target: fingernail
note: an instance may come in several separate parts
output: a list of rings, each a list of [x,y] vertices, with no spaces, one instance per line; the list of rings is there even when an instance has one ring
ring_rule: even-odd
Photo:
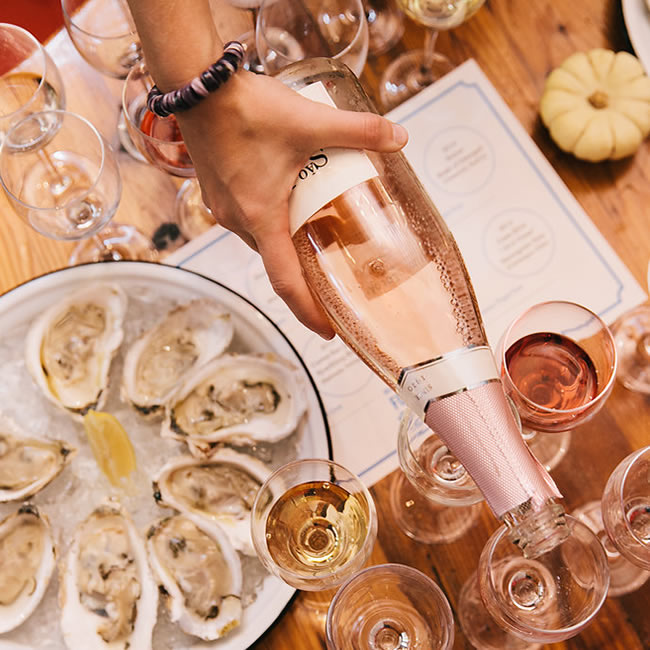
[[[407,143],[408,139],[408,131],[401,125],[394,122],[392,126],[393,130],[393,136],[394,140],[399,146],[403,146]]]

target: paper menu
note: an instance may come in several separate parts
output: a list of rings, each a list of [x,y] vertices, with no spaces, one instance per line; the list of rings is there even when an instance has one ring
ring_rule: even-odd
[[[609,321],[644,300],[646,296],[473,61],[467,62],[390,114],[409,129],[411,138],[405,153],[453,231],[472,278],[490,340],[494,345],[511,319],[528,306],[541,300],[563,298],[584,303]],[[396,435],[403,404],[340,340],[324,341],[304,328],[273,292],[259,257],[234,235],[216,226],[165,260],[216,279],[249,299],[279,325],[306,363],[321,394],[330,425],[334,459],[362,477],[368,485],[377,481],[397,467]]]

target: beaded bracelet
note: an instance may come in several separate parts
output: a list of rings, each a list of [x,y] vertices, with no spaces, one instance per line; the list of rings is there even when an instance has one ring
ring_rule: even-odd
[[[245,47],[239,41],[230,41],[225,45],[222,57],[203,72],[183,87],[163,94],[155,84],[148,93],[147,106],[149,110],[160,117],[166,117],[173,113],[187,110],[198,104],[202,99],[225,83],[241,66],[245,52]]]

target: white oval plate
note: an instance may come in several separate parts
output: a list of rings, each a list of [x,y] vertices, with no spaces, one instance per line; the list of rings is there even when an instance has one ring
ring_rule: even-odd
[[[622,0],[622,7],[624,20],[630,40],[634,48],[636,54],[645,68],[646,73],[650,75],[650,12],[645,0]]]
[[[303,371],[307,388],[308,411],[299,431],[298,457],[331,458],[331,444],[326,416],[314,383],[304,363],[282,331],[263,313],[240,295],[215,281],[190,271],[176,267],[142,262],[108,262],[67,268],[38,277],[9,291],[0,297],[0,335],[28,325],[35,316],[82,284],[99,281],[108,281],[119,284],[129,293],[143,291],[153,296],[157,292],[167,300],[186,301],[195,297],[211,297],[223,304],[231,311],[240,345],[253,352],[274,352],[290,361]],[[296,591],[278,578],[267,576],[255,602],[245,608],[240,628],[219,641],[207,643],[197,641],[193,649],[213,648],[217,650],[242,650],[256,641],[278,617]],[[13,633],[0,642],[0,648],[21,647],[13,645]],[[38,398],[38,389],[34,386],[35,398]]]

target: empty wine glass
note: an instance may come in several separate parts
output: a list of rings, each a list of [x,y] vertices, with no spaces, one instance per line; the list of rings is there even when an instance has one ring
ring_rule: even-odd
[[[174,176],[187,179],[181,187],[177,196],[175,212],[175,221],[186,239],[191,239],[217,223],[212,214],[202,201],[200,187],[195,177],[196,173],[174,115],[162,119],[147,109],[147,94],[154,83],[144,63],[140,62],[134,66],[127,76],[124,84],[122,98],[122,109],[131,139],[144,158],[153,165]]]
[[[602,319],[584,306],[568,301],[549,301],[534,305],[515,319],[505,332],[498,346],[498,351],[504,388],[514,403],[521,418],[524,437],[532,452],[548,470],[553,469],[564,456],[568,448],[570,437],[569,431],[593,417],[603,406],[612,389],[616,373],[617,362],[616,347],[611,332]]]
[[[15,25],[0,22],[0,59],[3,63],[4,72],[0,78],[0,144],[10,128],[26,116],[38,112],[65,108],[65,91],[58,69],[49,55],[36,38],[29,32]]]
[[[593,501],[586,504],[573,513],[575,517],[583,521],[599,536],[606,551],[610,566],[611,582],[609,595],[618,596],[635,591],[647,581],[650,576],[650,447],[645,447],[630,454],[618,464],[608,479],[601,501]]]
[[[274,74],[291,63],[308,58],[323,56],[341,60],[359,77],[365,65],[368,52],[368,26],[363,5],[361,0],[263,0],[258,11],[256,31],[256,45],[259,58],[267,74]]]
[[[408,409],[402,417],[399,427],[397,447],[401,470],[395,474],[390,495],[393,515],[400,529],[409,537],[423,543],[449,543],[461,537],[471,528],[479,517],[482,506],[483,496],[465,469],[438,436]]]
[[[584,524],[570,516],[565,516],[569,534],[558,544],[543,545],[539,552],[532,557],[525,557],[509,538],[507,526],[502,526],[490,537],[481,554],[477,571],[464,583],[459,600],[459,617],[462,629],[469,640],[475,647],[485,650],[536,648],[541,643],[555,643],[575,636],[593,620],[606,598],[609,582],[609,574],[606,554],[596,535]]]
[[[368,55],[373,56],[378,56],[392,49],[402,37],[404,30],[404,17],[402,12],[397,8],[392,0],[363,0],[369,35],[369,44]]]
[[[614,325],[612,329],[616,342],[619,361],[618,378],[625,387],[631,390],[650,395],[650,308],[646,306],[640,306],[624,314]]]
[[[316,459],[304,459],[292,462],[276,470],[259,489],[252,508],[251,529],[253,543],[258,556],[265,568],[292,586],[307,591],[322,591],[337,587],[362,567],[370,555],[377,535],[377,519],[374,503],[367,489],[358,477],[333,461]]]
[[[454,623],[451,608],[444,594],[435,582],[416,569],[400,564],[384,564],[363,569],[342,585],[330,604],[326,625],[327,650],[449,650],[454,646]]]
[[[117,224],[105,228],[118,208],[122,186],[117,162],[110,148],[93,125],[81,116],[65,111],[48,111],[30,115],[13,126],[7,134],[0,148],[0,181],[14,209],[30,226],[43,235],[60,240],[83,240],[72,253],[71,264],[109,259],[124,259],[133,253],[130,227]],[[155,252],[149,248],[149,241],[144,239],[140,259],[155,259]],[[129,239],[129,251],[124,250],[124,239]]]
[[[439,31],[456,28],[474,15],[486,0],[428,0],[424,2],[417,0],[398,0],[398,4],[409,18],[426,28],[424,49],[405,53],[396,58],[386,69],[380,81],[380,97],[386,111],[393,108],[432,83],[453,69],[453,65],[448,58],[435,51],[435,45]]]

